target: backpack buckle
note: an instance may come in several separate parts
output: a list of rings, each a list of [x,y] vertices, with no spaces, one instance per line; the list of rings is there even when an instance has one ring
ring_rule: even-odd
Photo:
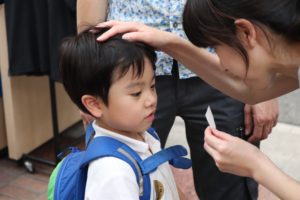
[[[67,148],[58,154],[57,155],[58,158],[61,159],[62,159],[66,156],[71,153],[75,153],[80,151],[81,150],[77,147],[69,147]]]

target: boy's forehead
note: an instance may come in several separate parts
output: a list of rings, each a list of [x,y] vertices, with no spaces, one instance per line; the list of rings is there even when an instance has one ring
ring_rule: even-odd
[[[121,78],[125,76],[127,76],[134,80],[134,79],[138,80],[139,79],[144,75],[145,71],[148,71],[145,69],[149,67],[150,71],[154,72],[154,64],[151,63],[148,59],[144,59],[144,62],[139,64],[135,63],[131,64],[127,67],[119,66],[113,71],[113,79],[116,80]]]
[[[131,88],[137,86],[142,85],[145,80],[142,79],[149,77],[148,79],[151,79],[152,82],[155,78],[155,74],[152,65],[148,65],[151,63],[145,63],[144,70],[143,68],[141,72],[138,72],[138,69],[133,67],[134,66],[129,67],[128,69],[123,71],[120,69],[115,72],[114,72],[113,76],[112,83],[113,84],[117,82],[123,82],[123,84],[126,84],[126,88]]]

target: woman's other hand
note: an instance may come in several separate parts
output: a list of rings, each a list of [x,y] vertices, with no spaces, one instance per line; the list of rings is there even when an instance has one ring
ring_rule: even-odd
[[[251,144],[239,138],[235,137],[223,132],[208,127],[205,131],[205,140],[204,147],[207,152],[212,156],[215,161],[217,166],[222,172],[226,172],[234,174],[241,176],[254,177],[255,168],[258,168],[259,159],[264,156],[259,150],[258,148]]]

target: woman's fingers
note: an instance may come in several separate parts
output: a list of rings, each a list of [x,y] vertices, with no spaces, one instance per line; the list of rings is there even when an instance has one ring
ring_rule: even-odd
[[[253,115],[252,110],[250,105],[246,104],[244,108],[244,121],[245,131],[245,135],[249,135],[251,132],[253,125]]]
[[[257,124],[259,123],[255,124],[253,132],[254,133],[250,136],[252,137],[249,137],[248,141],[251,142],[256,142],[260,140],[261,140],[263,133],[264,129],[264,125],[262,124]]]
[[[235,138],[229,134],[226,133],[215,129],[210,128],[213,135],[218,138],[222,140],[232,140],[230,139]]]
[[[209,145],[208,144],[206,141],[204,144],[204,148],[208,153],[209,154],[215,159],[218,155],[218,152],[213,148]]]
[[[96,25],[96,27],[101,28],[106,28],[114,26],[120,24],[120,22],[115,20],[111,20],[109,21],[103,22]]]
[[[167,44],[177,39],[180,39],[180,37],[173,33],[168,32],[159,30],[141,23],[135,22],[126,22],[114,21],[111,21],[107,22],[101,23],[96,26],[96,28],[106,28],[110,27],[110,29],[105,32],[100,36],[96,39],[100,42],[104,41],[117,34],[123,34],[122,38],[131,41],[136,41],[143,42],[155,48],[160,49],[165,46],[169,46]]]
[[[110,22],[106,22],[98,24],[96,27],[103,28],[111,27],[111,28],[96,39],[99,41],[104,41],[113,36],[117,34],[131,32],[135,32],[139,30],[138,28],[142,26],[142,24],[133,22],[124,22],[112,21],[108,21]]]
[[[205,134],[205,143],[207,143],[207,145],[216,150],[217,150],[217,146],[221,145],[218,143],[220,143],[220,139],[213,134],[213,129],[209,127],[207,129],[206,127]]]
[[[222,171],[224,172],[224,169],[226,172],[227,161],[226,163],[227,157],[226,153],[225,155],[224,153],[226,145],[226,141],[222,140],[224,139],[219,138],[219,136],[222,137],[222,132],[212,129],[209,126],[205,131],[205,139],[204,148],[213,158],[217,167]]]
[[[273,129],[272,125],[267,125],[269,126],[265,126],[264,131],[262,137],[262,139],[267,139],[269,135],[272,131],[272,127]]]
[[[219,152],[221,152],[223,151],[227,141],[228,140],[230,135],[227,134],[211,128],[209,126],[205,131],[205,141],[207,144],[209,146],[215,150]]]

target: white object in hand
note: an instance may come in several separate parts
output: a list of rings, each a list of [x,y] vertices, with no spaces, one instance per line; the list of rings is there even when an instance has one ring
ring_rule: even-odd
[[[209,125],[211,128],[216,129],[216,126],[213,114],[212,113],[210,106],[208,106],[205,116],[207,120]]]

